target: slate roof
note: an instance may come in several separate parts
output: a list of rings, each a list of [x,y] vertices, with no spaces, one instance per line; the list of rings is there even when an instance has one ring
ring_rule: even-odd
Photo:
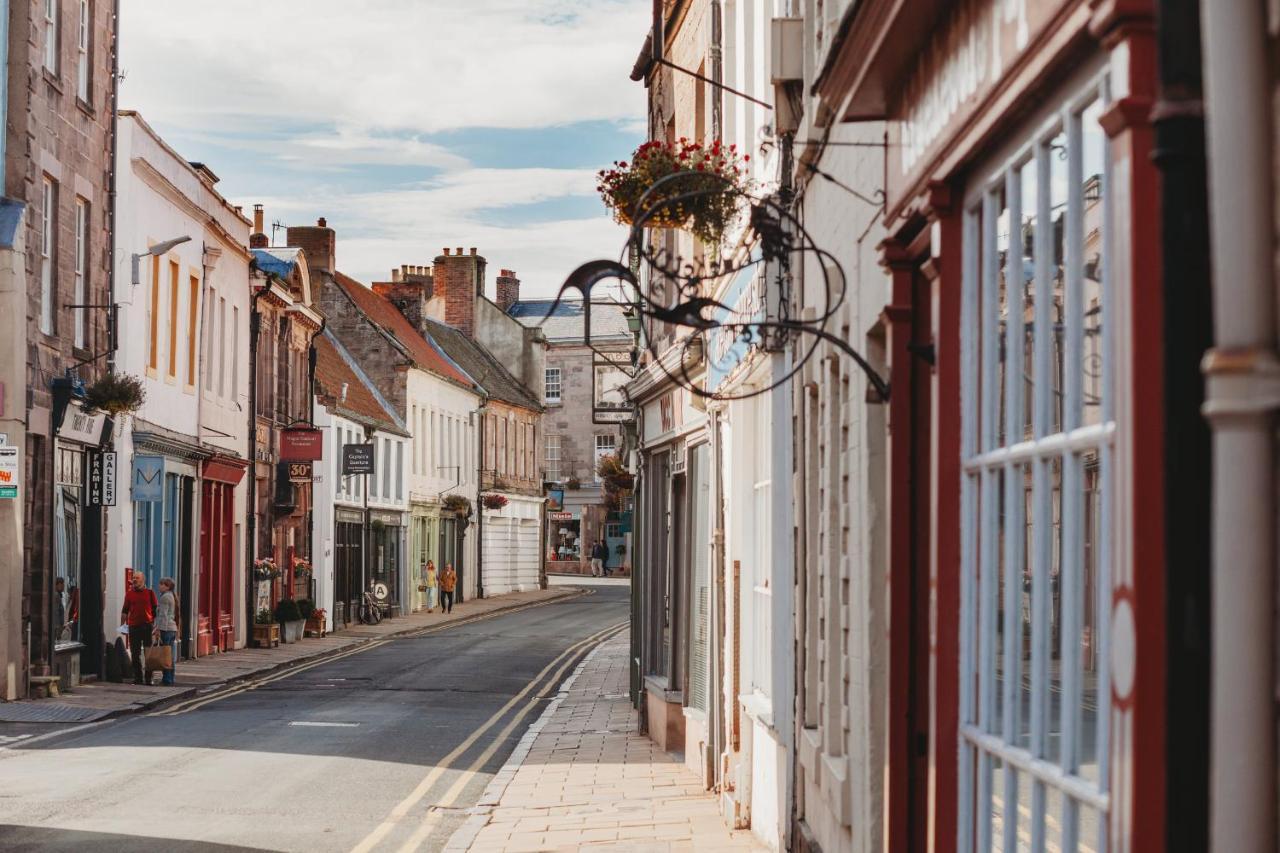
[[[529,390],[515,377],[484,347],[453,327],[432,319],[426,319],[426,335],[452,361],[473,378],[488,396],[513,405],[538,411],[543,408],[537,396]]]
[[[526,327],[541,327],[549,342],[582,341],[584,336],[584,304],[582,300],[562,300],[550,317],[545,316],[554,303],[554,299],[519,300],[510,307],[508,314]],[[613,338],[629,342],[631,338],[622,305],[609,302],[594,301],[591,306],[592,341],[596,342],[604,339]]]
[[[425,339],[393,304],[352,278],[341,273],[336,273],[334,278],[339,287],[347,294],[366,317],[401,344],[417,366],[471,389],[480,382],[472,379],[465,370]]]
[[[407,434],[394,411],[381,400],[364,376],[357,373],[349,354],[333,336],[331,331],[327,330],[315,339],[316,357],[315,378],[318,396],[325,407],[338,414],[360,423],[401,434]],[[345,400],[342,392],[346,385]]]

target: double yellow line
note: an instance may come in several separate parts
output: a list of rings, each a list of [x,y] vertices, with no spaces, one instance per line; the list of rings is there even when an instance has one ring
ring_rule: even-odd
[[[147,716],[175,716],[189,713],[209,704],[256,689],[318,666],[368,651],[385,645],[393,639],[417,638],[499,616],[503,616],[550,604],[569,601],[595,593],[591,590],[583,590],[575,594],[537,602],[489,613],[483,613],[415,631],[396,634],[390,637],[371,641],[347,650],[296,666],[288,667],[274,674],[234,684],[205,695],[191,698],[151,713]]]
[[[629,623],[624,620],[578,642],[564,650],[531,680],[526,686],[433,767],[411,792],[393,808],[386,818],[358,844],[353,848],[352,853],[369,853],[420,803],[430,790],[461,756],[465,754],[482,736],[501,721],[503,717],[545,682],[547,686],[556,687],[568,668],[577,664],[590,647],[625,629]],[[536,706],[545,693],[531,698],[493,738],[489,746],[460,772],[455,781],[423,819],[410,837],[399,849],[403,853],[417,850],[426,839],[439,820],[439,809],[450,807],[481,768],[489,761],[509,735]]]

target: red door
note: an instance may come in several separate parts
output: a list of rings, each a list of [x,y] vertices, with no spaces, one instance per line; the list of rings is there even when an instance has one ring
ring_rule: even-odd
[[[216,457],[205,462],[201,491],[200,560],[200,580],[198,585],[197,628],[197,655],[229,650],[234,647],[234,617],[233,613],[235,549],[234,532],[234,491],[244,474],[246,466],[241,460]]]

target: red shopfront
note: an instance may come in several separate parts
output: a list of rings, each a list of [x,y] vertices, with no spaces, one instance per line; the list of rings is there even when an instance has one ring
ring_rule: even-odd
[[[836,59],[817,85],[820,98],[840,105],[842,119],[888,122],[884,262],[894,284],[885,315],[894,391],[890,404],[890,695],[885,824],[887,850],[1164,849],[1165,816],[1164,596],[1159,189],[1150,149],[1155,65],[1151,3],[1120,0],[981,0],[930,4],[932,13],[874,0],[860,5]]]
[[[234,649],[235,644],[234,603],[236,586],[234,569],[238,552],[236,532],[235,490],[248,468],[245,460],[224,456],[216,456],[205,461],[202,470],[200,560],[200,578],[198,594],[196,653],[202,655]]]

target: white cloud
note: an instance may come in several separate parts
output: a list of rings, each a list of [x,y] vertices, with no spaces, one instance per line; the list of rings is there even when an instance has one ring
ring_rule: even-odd
[[[371,0],[354,5],[344,0],[221,0],[216,4],[203,0],[124,0],[122,15],[122,105],[163,116],[170,126],[199,130],[216,116],[221,131],[261,126],[260,122],[322,121],[360,133],[375,129],[426,133],[466,127],[539,128],[588,120],[618,120],[643,115],[644,89],[627,77],[646,31],[647,4],[631,0]]]

